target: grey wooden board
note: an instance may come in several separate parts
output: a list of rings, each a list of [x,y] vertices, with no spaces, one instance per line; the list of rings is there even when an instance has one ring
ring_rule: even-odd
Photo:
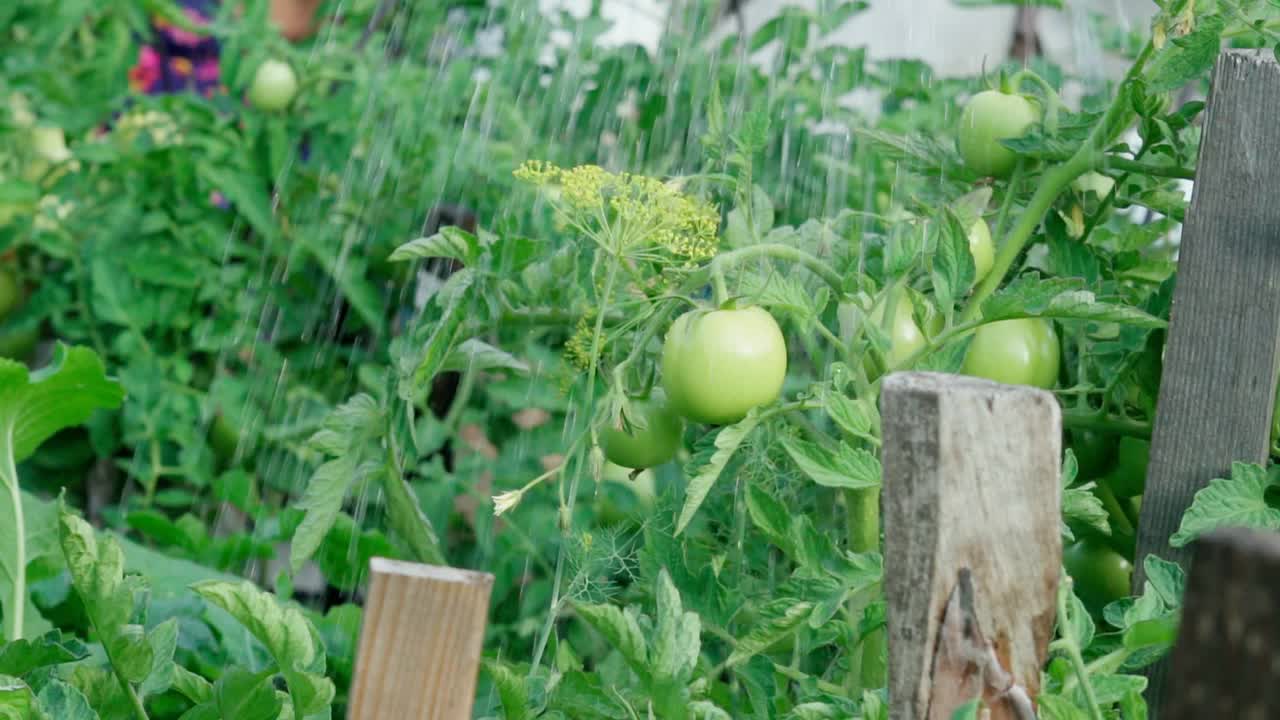
[[[1237,529],[1219,531],[1198,542],[1184,602],[1184,609],[1178,642],[1172,654],[1169,680],[1161,705],[1164,720],[1201,720],[1207,718],[1230,718],[1234,720],[1269,720],[1280,716],[1280,592],[1280,535]]]
[[[1061,414],[1054,396],[1035,388],[1007,386],[969,377],[931,373],[896,373],[885,380],[882,396],[885,557],[889,659],[890,717],[894,720],[950,719],[955,693],[947,688],[969,687],[965,678],[934,677],[941,620],[963,569],[971,571],[974,617],[1003,667],[1017,684],[1034,696],[1053,629],[1055,601],[1061,566],[1060,507]],[[1015,716],[1009,710],[995,707],[992,720]]]
[[[1262,462],[1266,461],[1280,347],[1280,68],[1269,51],[1225,51],[1219,58],[1213,75],[1195,187],[1183,234],[1146,489],[1140,519],[1134,589],[1140,591],[1144,582],[1142,558],[1152,553],[1186,566],[1191,550],[1173,548],[1167,543],[1196,493],[1213,478],[1228,476],[1232,461]],[[1150,670],[1153,718],[1160,698],[1164,664]]]

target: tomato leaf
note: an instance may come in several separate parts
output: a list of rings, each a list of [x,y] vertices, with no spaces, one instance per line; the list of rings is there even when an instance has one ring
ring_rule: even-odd
[[[53,630],[37,638],[29,640],[21,639],[0,646],[0,675],[21,676],[39,668],[79,661],[88,656],[89,650],[75,637],[65,636],[58,630]]]
[[[693,472],[685,492],[685,502],[676,525],[676,535],[680,535],[688,525],[724,469],[743,442],[759,424],[759,408],[753,408],[744,419],[733,425],[727,426],[718,430],[713,440],[714,450],[708,459]],[[697,462],[697,457],[691,464]]]
[[[701,625],[699,616],[693,612],[685,612],[679,593],[665,568],[659,572],[656,590],[656,621],[650,658],[653,681],[665,687],[680,688],[688,683],[696,666],[701,646],[700,639]]]
[[[781,438],[780,443],[800,469],[816,483],[825,487],[858,489],[879,487],[881,483],[881,467],[878,459],[869,451],[840,443],[832,450],[798,438]]]
[[[947,312],[973,283],[975,272],[975,261],[969,248],[966,228],[973,222],[965,223],[954,212],[946,211],[937,223],[929,224],[935,229],[936,245],[932,259],[931,271],[935,293],[940,306]]]
[[[988,322],[1025,317],[1037,317],[1092,320],[1100,322],[1113,322],[1141,327],[1160,328],[1167,326],[1166,321],[1131,306],[1099,301],[1095,294],[1083,288],[1083,282],[1076,278],[1042,278],[1037,274],[1033,273],[1020,277],[984,302],[982,308],[983,319]]]
[[[270,594],[259,589],[250,582],[205,581],[194,585],[192,589],[210,603],[228,612],[250,632],[268,650],[286,681],[298,720],[320,714],[326,717],[336,691],[332,681],[324,676],[325,654],[317,632],[300,610],[282,605]]]
[[[1154,93],[1168,92],[1180,88],[1205,72],[1212,66],[1221,48],[1221,35],[1225,27],[1225,20],[1216,15],[1198,17],[1198,26],[1187,35],[1174,39],[1152,57],[1145,71],[1147,91]]]
[[[521,373],[526,373],[530,370],[528,364],[511,354],[476,338],[462,341],[445,359],[440,369],[447,371],[459,371],[469,369],[476,371],[499,369],[511,370]]]
[[[401,262],[410,260],[442,257],[456,260],[465,265],[472,265],[479,259],[482,249],[480,241],[476,235],[454,226],[446,226],[439,232],[431,236],[416,239],[401,245],[392,252],[388,259],[392,262]]]
[[[746,637],[739,640],[726,662],[727,666],[734,666],[747,660],[804,626],[813,609],[813,603],[792,598],[785,598],[773,601],[761,609],[759,617]]]
[[[825,387],[820,393],[823,405],[828,415],[840,428],[854,437],[875,441],[880,423],[879,413],[873,401],[865,397],[855,399]]]
[[[1260,466],[1237,462],[1232,465],[1230,478],[1211,479],[1209,485],[1196,493],[1191,505],[1183,515],[1179,528],[1170,539],[1172,547],[1183,547],[1197,538],[1215,529],[1226,526],[1268,530],[1280,530],[1280,510],[1268,504],[1265,495],[1270,487],[1280,484]]]
[[[69,684],[57,679],[49,681],[40,691],[36,699],[40,708],[48,717],[60,720],[96,720],[101,716],[91,708],[89,701],[81,691]]]
[[[602,604],[577,604],[574,609],[584,621],[602,635],[618,652],[636,674],[643,678],[649,678],[648,647],[635,608],[629,607],[624,610],[612,605]]]
[[[503,708],[503,716],[509,720],[527,720],[530,716],[530,703],[527,673],[521,672],[498,660],[485,658],[480,662],[483,668],[493,681]]]

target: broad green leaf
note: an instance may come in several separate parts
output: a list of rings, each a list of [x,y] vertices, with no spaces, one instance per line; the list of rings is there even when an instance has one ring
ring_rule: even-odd
[[[445,371],[460,371],[464,370],[479,371],[497,369],[511,370],[523,373],[530,371],[528,364],[511,354],[476,338],[472,338],[459,344],[444,361],[441,369]]]
[[[72,585],[81,600],[94,632],[107,651],[109,663],[123,676],[134,683],[145,677],[151,666],[150,648],[139,626],[127,624],[134,608],[134,584],[124,578],[124,556],[118,544],[109,536],[98,538],[88,523],[67,511],[64,503],[59,514],[60,538]]]
[[[869,451],[840,443],[833,450],[796,438],[781,438],[779,442],[800,469],[816,483],[825,487],[862,489],[879,487],[881,483],[881,468],[878,459]]]
[[[700,618],[696,613],[684,611],[679,592],[673,584],[669,574],[664,567],[659,573],[656,591],[656,622],[655,633],[651,644],[652,650],[650,657],[653,680],[666,686],[676,687],[685,685],[690,680],[697,662],[701,646],[700,635],[701,629]]]
[[[213,696],[213,685],[205,678],[188,670],[180,665],[174,664],[173,669],[171,688],[193,703],[200,704],[211,701]]]
[[[1265,493],[1275,484],[1263,467],[1239,462],[1232,464],[1231,477],[1212,479],[1208,486],[1196,493],[1191,505],[1183,515],[1179,528],[1169,540],[1172,547],[1182,547],[1208,532],[1223,527],[1239,527],[1263,530],[1280,530],[1280,511],[1267,503]]]
[[[526,674],[519,673],[500,661],[486,658],[482,660],[482,666],[492,679],[502,705],[505,720],[528,720],[530,716],[529,690],[526,683]]]
[[[1071,592],[1064,587],[1061,592],[1070,592],[1067,599],[1067,617],[1058,617],[1059,634],[1071,641],[1081,648],[1087,648],[1091,643],[1095,633],[1095,625],[1086,608],[1074,592]],[[1063,583],[1064,586],[1070,583]]]
[[[29,640],[21,639],[0,646],[0,675],[21,676],[36,669],[80,660],[88,656],[88,649],[78,640],[71,636],[64,636],[60,630],[53,630],[37,638]]]
[[[945,211],[937,222],[930,223],[932,234],[936,237],[935,249],[931,259],[931,274],[938,303],[942,308],[951,308],[956,300],[964,295],[973,283],[975,274],[975,262],[968,245],[967,230],[975,221],[963,222],[954,212]]]
[[[33,454],[40,444],[60,430],[84,423],[97,409],[119,407],[124,395],[122,386],[106,377],[101,359],[89,348],[67,346],[59,343],[48,366],[32,373],[21,363],[0,358],[0,468],[9,468]],[[27,551],[27,532],[20,538],[15,531],[26,526],[24,505],[12,470],[0,470],[0,589],[6,610],[4,639],[15,640],[25,633],[27,600],[24,576],[26,566],[35,556]]]
[[[1093,483],[1089,483],[1083,486],[1071,488],[1064,488],[1062,495],[1062,532],[1065,539],[1071,541],[1075,539],[1068,523],[1073,522],[1089,527],[1105,535],[1111,534],[1108,514],[1102,502],[1091,490]]]
[[[792,540],[790,536],[791,518],[790,512],[784,505],[756,483],[748,483],[746,490],[746,507],[753,524],[772,542],[789,555],[794,556]]]
[[[612,605],[600,604],[579,604],[574,606],[578,615],[605,638],[619,653],[637,675],[647,679],[650,675],[649,655],[644,633],[641,629],[634,609],[630,608],[624,610]]]
[[[473,265],[480,256],[481,248],[480,240],[475,235],[455,226],[446,226],[437,234],[427,237],[419,238],[399,246],[388,258],[390,262],[399,262],[417,259],[442,257],[456,260],[466,265]]]
[[[676,534],[680,535],[688,525],[724,469],[738,449],[759,423],[758,414],[759,408],[750,411],[746,418],[736,424],[721,428],[714,437],[714,451],[708,459],[697,468],[688,482],[685,493],[685,502],[676,525]]]
[[[356,474],[358,455],[349,453],[323,463],[310,477],[303,495],[295,506],[305,513],[303,520],[294,533],[291,543],[290,556],[291,571],[296,574],[315,553],[336,520],[349,490],[364,479]]]
[[[1057,695],[1042,694],[1037,698],[1038,720],[1090,720],[1089,714],[1064,697]]]
[[[173,683],[176,665],[173,658],[177,646],[178,634],[178,619],[171,618],[151,629],[146,638],[151,654],[151,665],[139,688],[140,694],[145,697],[166,692]]]
[[[873,402],[867,398],[851,398],[829,389],[822,394],[823,405],[828,415],[844,431],[855,437],[871,440],[875,440],[880,423],[879,414]]]
[[[32,720],[32,715],[35,702],[31,689],[21,680],[15,677],[0,675],[0,720]]]
[[[1225,20],[1215,14],[1197,17],[1198,26],[1190,33],[1182,37],[1174,38],[1151,58],[1144,73],[1148,92],[1159,93],[1175,90],[1202,75],[1212,66],[1221,48],[1221,35],[1225,27]]]
[[[50,680],[41,690],[36,699],[41,709],[48,717],[58,720],[98,720],[99,716],[91,707],[87,698],[76,688],[60,680]]]
[[[983,319],[988,322],[1025,317],[1037,317],[1092,320],[1100,322],[1112,322],[1140,327],[1158,328],[1167,325],[1166,321],[1127,305],[1098,301],[1095,294],[1083,288],[1081,280],[1073,278],[1042,278],[1033,273],[1018,278],[986,301],[982,307]]]
[[[214,686],[214,700],[223,720],[278,720],[281,712],[282,704],[276,693],[272,680],[273,673],[267,672],[253,674],[241,668],[228,668]]]
[[[1147,678],[1140,675],[1120,674],[1090,674],[1090,680],[1099,705],[1105,708],[1119,702],[1127,695],[1134,692],[1142,692],[1147,687]],[[1082,707],[1086,707],[1086,700],[1081,687],[1077,686],[1074,691],[1077,704]]]
[[[762,652],[783,638],[796,632],[805,624],[813,609],[813,603],[788,598],[773,601],[760,610],[760,616],[746,637],[740,639],[725,664],[731,666],[741,663]]]
[[[294,707],[300,719],[327,709],[336,694],[331,681],[323,676],[324,654],[316,632],[299,609],[282,606],[274,596],[259,589],[249,581],[234,582],[209,581],[196,584],[192,589],[211,603],[227,611],[264,645],[275,660],[285,678]]]

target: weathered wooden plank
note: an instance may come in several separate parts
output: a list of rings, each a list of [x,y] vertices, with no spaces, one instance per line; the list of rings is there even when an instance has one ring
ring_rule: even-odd
[[[1168,542],[1197,491],[1214,478],[1228,475],[1232,461],[1263,462],[1266,458],[1280,348],[1280,202],[1276,195],[1280,179],[1280,68],[1269,51],[1226,51],[1219,57],[1212,80],[1195,187],[1183,233],[1151,457],[1139,525],[1134,590],[1140,592],[1144,581],[1142,558],[1152,553],[1186,566],[1191,550],[1170,548]],[[1153,717],[1160,699],[1165,664],[1157,665],[1149,671]]]
[[[350,720],[469,720],[471,716],[493,576],[482,573],[374,558],[371,562],[371,585],[365,608],[355,676],[350,695]]]
[[[1167,543],[1193,497],[1211,478],[1228,475],[1232,461],[1262,462],[1266,460],[1280,346],[1280,165],[1280,69],[1270,52],[1228,51],[1220,55],[1213,77],[1195,187],[1183,234],[1146,489],[1141,514],[1137,557],[1152,553],[1183,564],[1189,552],[1173,550]],[[1143,577],[1135,575],[1135,588],[1140,590]]]
[[[991,720],[1024,718],[1039,687],[1040,674],[1053,631],[1055,600],[1061,566],[1060,507],[1061,410],[1051,394],[1033,388],[1007,386],[968,377],[930,373],[898,373],[886,378],[882,393],[885,556],[885,579],[888,609],[890,717],[894,720],[949,720],[954,709],[981,694],[991,709]]]
[[[1268,720],[1280,716],[1280,603],[1280,535],[1237,529],[1216,532],[1198,542],[1186,593],[1179,639],[1172,654],[1167,689],[1163,697],[1161,717],[1167,720],[1202,720],[1206,718],[1230,718],[1234,720]]]

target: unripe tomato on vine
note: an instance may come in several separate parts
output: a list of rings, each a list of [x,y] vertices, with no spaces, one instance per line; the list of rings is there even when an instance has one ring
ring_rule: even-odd
[[[976,331],[967,352],[963,368],[965,374],[1013,385],[1027,385],[1050,390],[1056,384],[1060,365],[1060,344],[1051,323],[1043,318],[1021,318],[994,322],[980,326]]]
[[[1013,150],[1001,144],[1001,140],[1017,138],[1025,134],[1040,118],[1038,108],[1023,96],[994,90],[977,93],[966,105],[961,116],[957,139],[957,148],[966,166],[971,170],[983,176],[1006,177],[1012,172],[1018,157]]]
[[[780,396],[787,369],[787,354],[785,340],[777,323],[767,311],[754,307],[708,311],[693,310],[675,319],[665,338],[662,359],[662,382],[670,405],[673,410],[696,422],[723,425],[738,422],[754,407],[772,402]]]
[[[258,67],[248,94],[249,101],[258,109],[271,112],[283,110],[291,103],[298,89],[298,78],[290,65],[278,60],[270,59],[265,61]]]

